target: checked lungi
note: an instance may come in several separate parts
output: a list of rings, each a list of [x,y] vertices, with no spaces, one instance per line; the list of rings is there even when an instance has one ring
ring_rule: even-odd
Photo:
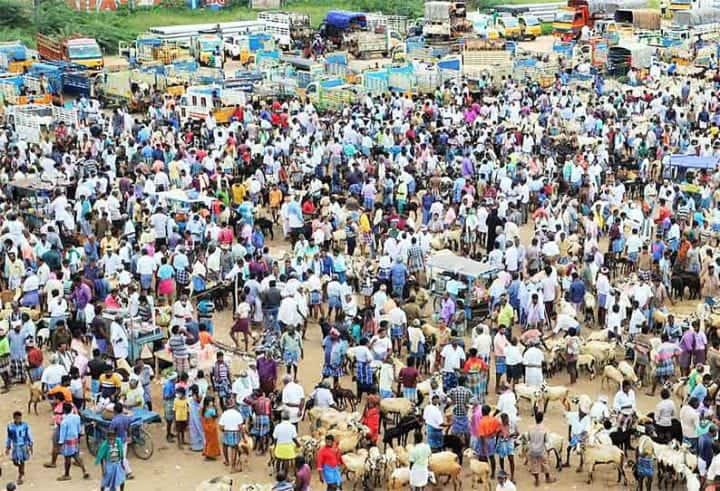
[[[25,378],[25,369],[26,363],[25,359],[17,359],[11,358],[10,361],[11,375],[12,381],[23,382]]]
[[[356,382],[360,385],[365,386],[369,386],[373,385],[373,372],[371,366],[369,362],[356,362]]]
[[[403,397],[409,400],[414,403],[417,403],[417,388],[415,387],[403,387]]]
[[[487,372],[474,370],[469,372],[466,374],[467,380],[467,385],[473,394],[473,396],[479,404],[483,404],[485,399],[485,394],[487,387]]]
[[[10,355],[8,354],[9,355],[0,356],[0,374],[10,374],[11,372],[11,364]]]
[[[224,431],[222,440],[222,444],[230,447],[234,447],[238,445],[240,441],[241,433],[240,431]]]
[[[256,415],[253,422],[253,426],[251,430],[251,434],[257,437],[262,437],[266,435],[270,432],[270,417],[267,415]]]

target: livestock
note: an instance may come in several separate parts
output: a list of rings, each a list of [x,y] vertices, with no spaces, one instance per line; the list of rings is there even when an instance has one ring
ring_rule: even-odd
[[[604,445],[590,446],[582,442],[580,452],[580,465],[577,472],[582,472],[584,464],[590,465],[587,483],[591,485],[593,477],[593,473],[596,465],[609,464],[614,465],[618,472],[618,482],[622,481],[627,486],[627,480],[624,471],[625,458],[624,453],[620,448],[610,445]]]
[[[462,471],[462,467],[459,462],[458,456],[453,452],[447,451],[443,451],[434,454],[430,457],[429,464],[429,470],[437,476],[445,476],[449,479],[445,482],[446,486],[452,480],[454,490],[457,490],[461,486],[460,475]]]
[[[580,349],[580,354],[589,354],[593,356],[598,364],[598,368],[604,367],[615,358],[615,353],[616,343],[597,341],[590,341],[582,345]]]
[[[523,383],[516,383],[514,389],[519,404],[520,398],[526,400],[530,402],[531,408],[534,412],[537,402],[538,396],[538,388],[533,386],[528,385]]]
[[[618,369],[611,365],[609,365],[604,368],[602,377],[601,382],[601,388],[605,386],[606,383],[610,383],[611,381],[617,383],[620,388],[624,380],[624,376]]]
[[[469,448],[464,451],[464,455],[469,461],[469,466],[472,476],[471,489],[476,489],[476,484],[482,484],[485,491],[490,491],[490,466],[488,462],[480,461],[475,453],[472,449]]]
[[[566,439],[557,433],[551,432],[546,433],[546,451],[554,453],[556,460],[556,470],[562,470],[562,458],[561,456],[565,447]],[[520,435],[518,440],[519,444],[519,457],[525,457],[528,449],[528,433],[524,433]]]
[[[538,406],[542,406],[543,413],[546,413],[549,402],[554,402],[559,401],[567,411],[569,407],[569,389],[564,386],[549,386],[543,383],[537,393],[536,397]]]
[[[415,404],[408,399],[400,397],[391,397],[380,400],[380,411],[384,429],[387,429],[387,422],[386,417],[390,415],[395,416],[396,423],[401,418],[410,415],[415,409]]]
[[[689,294],[688,299],[700,299],[700,279],[698,275],[690,273],[676,273],[672,275],[670,282],[671,284],[671,294],[673,297],[683,299],[685,290],[687,287]]]
[[[316,439],[309,435],[303,435],[298,437],[298,442],[300,443],[301,449],[302,454],[307,462],[315,462],[316,455],[320,447],[320,442]]]
[[[423,420],[418,415],[412,414],[401,418],[397,425],[391,428],[386,428],[383,437],[383,443],[386,450],[388,448],[388,444],[392,445],[394,441],[397,441],[399,445],[406,445],[408,436],[412,432],[417,431],[421,431],[423,426]]]
[[[640,382],[632,366],[628,362],[623,360],[619,362],[617,368],[622,374],[625,379],[630,381],[634,385],[636,385]]]
[[[388,480],[388,489],[393,490],[398,490],[405,489],[409,485],[410,479],[410,469],[407,465],[403,467],[400,467],[393,470]]]
[[[358,422],[360,419],[360,415],[356,412],[348,413],[339,411],[332,408],[324,408],[314,407],[307,412],[310,421],[315,429],[323,428],[327,429],[333,427],[338,427],[344,429],[348,427],[351,422]]]
[[[334,387],[332,391],[333,398],[339,410],[342,411],[349,407],[351,411],[355,411],[357,407],[358,402],[358,398],[352,390],[340,387]]]
[[[609,338],[609,334],[612,330],[609,328],[605,328],[598,331],[593,331],[585,338],[585,342],[597,341],[604,342],[608,342]]]
[[[591,381],[596,375],[596,360],[592,355],[588,354],[579,354],[577,360],[577,366],[578,370],[582,368],[588,371],[590,375]]]
[[[671,392],[682,404],[686,400],[688,396],[688,392],[687,377],[682,377],[676,382],[671,386]]]
[[[368,458],[368,451],[364,449],[360,449],[355,453],[348,453],[344,454],[342,460],[343,468],[343,472],[347,479],[351,479],[350,475],[352,475],[352,480],[354,480],[353,488],[354,490],[358,481],[362,482],[368,468],[367,464]]]
[[[38,403],[44,399],[44,396],[42,388],[42,384],[40,381],[32,382],[30,381],[30,377],[27,377],[27,382],[29,397],[27,407],[27,411],[29,415],[31,407],[32,405],[36,415],[38,415],[37,407]]]

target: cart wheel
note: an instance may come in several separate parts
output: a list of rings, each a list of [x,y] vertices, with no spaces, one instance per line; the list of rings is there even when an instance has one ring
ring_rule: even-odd
[[[100,442],[97,436],[96,431],[96,426],[93,424],[87,424],[85,428],[86,436],[86,444],[88,450],[91,455],[96,456],[99,448]]]
[[[142,428],[133,435],[132,449],[135,456],[142,460],[147,460],[154,454],[154,446],[152,437],[148,431],[144,428]]]

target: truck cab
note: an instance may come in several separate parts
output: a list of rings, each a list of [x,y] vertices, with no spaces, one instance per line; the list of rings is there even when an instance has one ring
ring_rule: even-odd
[[[518,17],[522,32],[522,38],[535,40],[534,39],[542,35],[542,27],[540,19],[534,15],[525,14]]]
[[[592,27],[594,20],[591,14],[587,0],[568,0],[568,6],[558,10],[555,15],[553,23],[553,34],[563,40],[578,39],[581,34],[582,28],[586,26]]]
[[[520,39],[522,34],[522,29],[518,18],[508,15],[497,17],[496,26],[500,36],[506,39]]]
[[[194,58],[202,65],[219,67],[222,61],[224,51],[224,47],[220,36],[212,34],[205,34],[194,37],[192,40],[191,47],[191,52]]]

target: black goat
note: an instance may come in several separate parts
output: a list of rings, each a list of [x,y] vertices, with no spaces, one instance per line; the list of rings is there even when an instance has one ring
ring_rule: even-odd
[[[383,436],[383,443],[386,449],[389,443],[391,447],[396,439],[399,445],[405,446],[407,443],[408,435],[412,432],[417,431],[421,431],[423,424],[422,419],[417,415],[414,414],[403,417],[396,426],[386,429]]]

